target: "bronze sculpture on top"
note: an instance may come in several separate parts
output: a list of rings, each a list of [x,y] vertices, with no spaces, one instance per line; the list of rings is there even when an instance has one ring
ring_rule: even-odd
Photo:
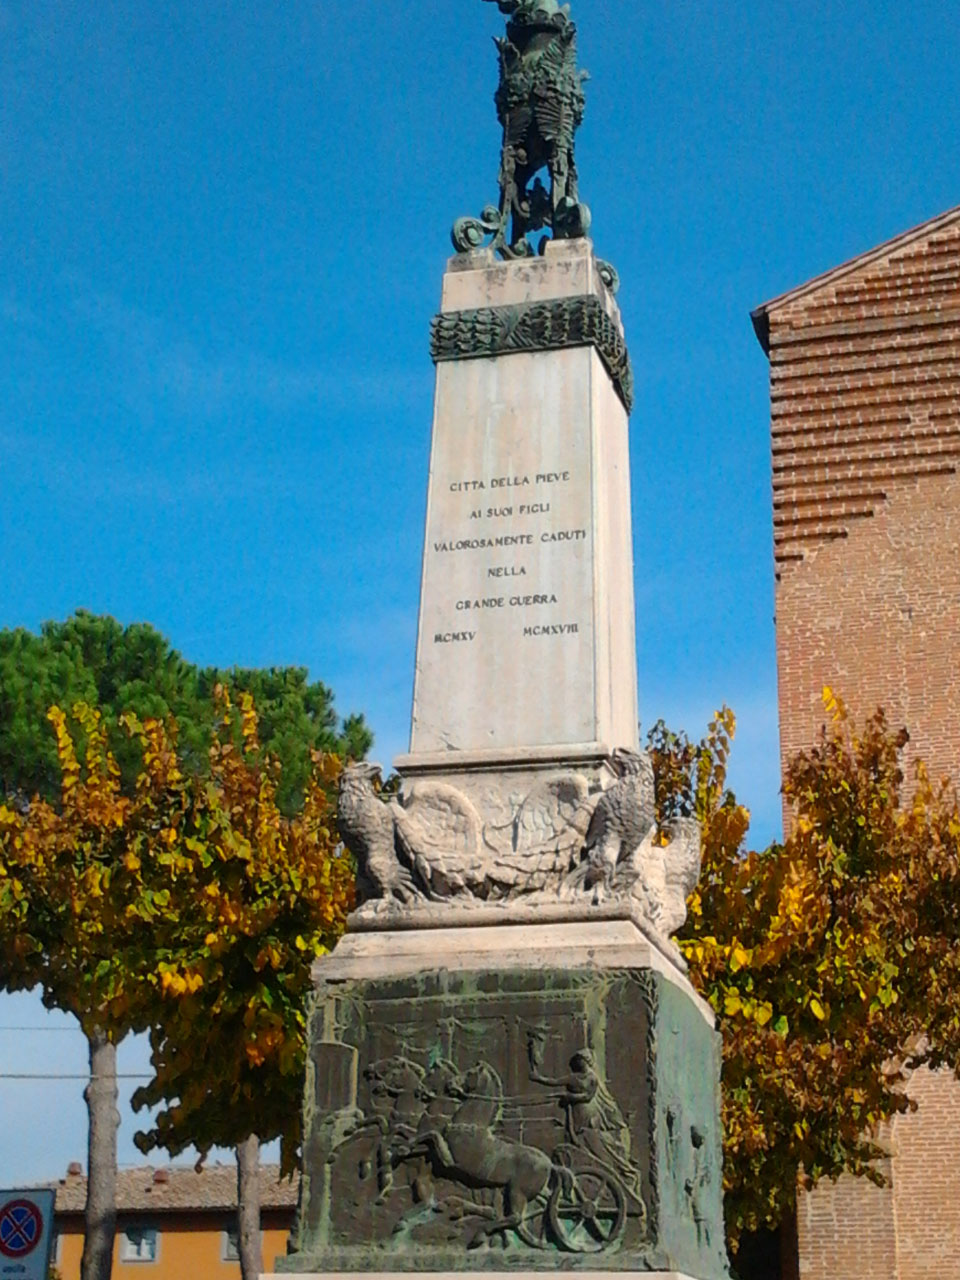
[[[492,237],[491,247],[507,259],[530,256],[532,251],[526,235],[550,227],[555,239],[574,239],[587,235],[591,219],[589,207],[579,200],[574,147],[575,132],[582,122],[585,106],[584,81],[589,77],[577,67],[576,27],[571,18],[569,5],[559,6],[556,0],[492,0],[509,18],[505,37],[496,40],[500,55],[500,81],[495,100],[503,134],[499,206],[487,205],[479,218],[463,217],[455,223],[452,235],[455,248],[462,253],[479,247],[487,236]],[[550,178],[549,191],[539,175],[545,170]]]

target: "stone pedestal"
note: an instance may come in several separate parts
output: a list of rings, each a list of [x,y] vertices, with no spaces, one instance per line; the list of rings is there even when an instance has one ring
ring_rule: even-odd
[[[629,920],[608,919],[584,924],[496,925],[346,938],[344,948],[319,965],[308,1072],[302,1202],[293,1255],[278,1264],[279,1273],[607,1270],[689,1274],[703,1280],[725,1278],[718,1115],[719,1046],[711,1014],[676,966]]]
[[[386,1280],[431,1280],[455,1280],[462,1272],[409,1272],[379,1273]],[[639,1273],[620,1273],[625,1277],[634,1274],[643,1280],[695,1280],[694,1277],[675,1271],[658,1271]],[[511,1280],[540,1280],[542,1273],[517,1271],[508,1273],[487,1272],[488,1275],[509,1274]],[[609,1280],[609,1272],[593,1270],[578,1270],[579,1280]],[[366,1274],[361,1272],[339,1272],[339,1280],[350,1280]],[[262,1274],[261,1280],[281,1280],[281,1273]],[[322,1280],[318,1273],[311,1276],[307,1273],[304,1280]]]

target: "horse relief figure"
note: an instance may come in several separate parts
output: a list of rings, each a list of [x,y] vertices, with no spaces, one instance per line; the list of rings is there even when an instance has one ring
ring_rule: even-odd
[[[534,1099],[528,1094],[505,1099],[500,1073],[482,1058],[464,1071],[437,1049],[426,1054],[426,1067],[400,1052],[367,1065],[363,1072],[369,1101],[328,1155],[347,1215],[369,1215],[372,1230],[390,1235],[415,1231],[412,1240],[463,1240],[468,1248],[551,1249],[574,1254],[601,1253],[619,1248],[629,1216],[646,1220],[637,1171],[630,1162],[628,1129],[588,1049],[572,1056],[569,1075],[554,1081],[543,1074],[537,1048],[530,1048],[531,1081],[562,1089],[561,1100],[567,1112],[564,1139],[551,1153],[503,1132],[505,1106],[509,1106],[512,1127]]]
[[[357,1163],[364,1179],[376,1173],[377,1195],[374,1204],[385,1204],[394,1189],[394,1174],[416,1136],[426,1109],[423,1093],[423,1084],[426,1074],[422,1067],[400,1053],[367,1066],[363,1073],[372,1104],[370,1116],[359,1112],[354,1122],[326,1159],[330,1165],[342,1159],[345,1152],[358,1153]]]
[[[500,82],[495,101],[503,132],[499,206],[489,206],[479,218],[460,218],[452,231],[454,246],[462,252],[479,246],[486,235],[493,235],[492,248],[507,258],[525,257],[532,253],[526,235],[549,226],[555,238],[568,239],[586,235],[590,224],[590,210],[579,200],[573,136],[584,118],[586,73],[577,69],[576,27],[570,17],[569,5],[560,6],[556,0],[495,0],[508,18],[506,37],[496,40],[500,55]],[[549,190],[538,175],[545,171],[549,178]]]
[[[418,1092],[425,1108],[419,1122],[416,1137],[404,1156],[413,1163],[412,1187],[415,1201],[421,1204],[436,1200],[436,1191],[431,1162],[424,1148],[425,1136],[444,1127],[459,1104],[458,1099],[462,1098],[462,1085],[461,1074],[455,1064],[441,1054],[433,1054]]]
[[[430,1153],[435,1176],[471,1190],[492,1190],[497,1194],[493,1206],[474,1198],[448,1197],[442,1207],[448,1211],[457,1209],[462,1217],[484,1218],[467,1245],[473,1250],[498,1239],[505,1248],[515,1241],[535,1249],[557,1248],[570,1253],[599,1253],[618,1246],[626,1224],[626,1199],[615,1175],[592,1158],[569,1162],[522,1141],[511,1140],[498,1132],[503,1115],[504,1101],[502,1080],[495,1069],[482,1060],[463,1075],[456,1088],[461,1103],[443,1127],[420,1133],[417,1146]]]
[[[461,1103],[449,1121],[440,1128],[423,1133],[418,1140],[434,1160],[437,1172],[446,1178],[469,1187],[494,1189],[502,1193],[502,1212],[498,1214],[482,1204],[470,1202],[469,1211],[494,1218],[492,1223],[480,1228],[469,1243],[470,1248],[480,1247],[489,1237],[515,1230],[522,1238],[526,1236],[530,1206],[545,1195],[554,1172],[553,1161],[539,1149],[502,1137],[495,1132],[503,1113],[503,1088],[498,1072],[483,1061],[467,1071],[456,1088]]]

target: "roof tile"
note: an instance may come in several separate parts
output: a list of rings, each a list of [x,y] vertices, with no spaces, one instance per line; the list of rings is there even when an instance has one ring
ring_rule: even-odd
[[[237,1206],[237,1174],[235,1166],[215,1164],[198,1171],[191,1167],[163,1166],[163,1171],[168,1175],[166,1180],[154,1181],[156,1170],[152,1165],[120,1170],[117,1183],[117,1212],[159,1213],[191,1211],[235,1210]],[[261,1203],[264,1210],[296,1207],[299,1178],[281,1179],[278,1165],[265,1165],[260,1169]],[[86,1176],[71,1175],[47,1185],[56,1190],[56,1210],[58,1214],[83,1212],[87,1191]]]

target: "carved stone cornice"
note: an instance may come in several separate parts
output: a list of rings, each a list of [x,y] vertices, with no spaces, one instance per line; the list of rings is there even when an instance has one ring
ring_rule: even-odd
[[[431,354],[435,363],[524,352],[556,350],[590,345],[596,349],[628,414],[633,408],[633,374],[625,340],[597,297],[587,295],[506,306],[441,313],[431,323]]]

